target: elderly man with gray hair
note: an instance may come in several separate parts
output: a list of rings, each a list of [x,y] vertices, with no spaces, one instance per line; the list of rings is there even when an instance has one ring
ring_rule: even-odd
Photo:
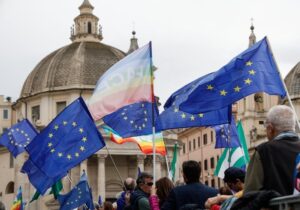
[[[293,194],[294,182],[293,174],[294,175],[296,157],[300,151],[300,143],[298,135],[295,132],[296,117],[293,111],[290,107],[283,105],[278,105],[271,108],[268,113],[265,124],[268,141],[262,144],[257,147],[249,164],[246,175],[244,193],[259,190],[274,190],[278,192],[282,195],[289,195]]]

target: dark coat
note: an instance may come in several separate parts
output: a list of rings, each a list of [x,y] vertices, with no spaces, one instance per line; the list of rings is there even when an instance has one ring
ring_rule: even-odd
[[[176,187],[172,189],[169,195],[164,203],[161,208],[161,210],[179,210],[180,207],[186,204],[198,204],[199,208],[205,209],[204,205],[206,201],[208,198],[216,196],[219,192],[215,189],[202,184],[203,183],[190,183],[185,185]]]

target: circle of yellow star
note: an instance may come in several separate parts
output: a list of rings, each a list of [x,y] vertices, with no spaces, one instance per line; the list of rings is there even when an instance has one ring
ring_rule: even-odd
[[[249,62],[246,62],[246,66],[251,66],[253,63],[251,61],[247,61]]]
[[[195,117],[193,115],[190,117],[191,121],[194,121],[195,119]]]
[[[83,137],[82,140],[84,142],[88,141],[87,140],[87,137]]]
[[[204,114],[202,113],[200,113],[199,116],[201,118],[203,118]]]
[[[76,152],[75,155],[77,157],[79,157],[79,153]]]
[[[82,145],[80,148],[81,151],[84,151],[85,149]]]
[[[174,112],[178,112],[179,110],[180,109],[176,108],[175,107]]]
[[[249,79],[243,80],[246,82],[244,83],[250,85],[252,81],[248,78]]]
[[[251,69],[253,70],[249,70],[249,74],[251,75],[255,75],[256,71],[255,73],[255,70]]]
[[[51,141],[49,144],[48,142],[48,147],[51,147],[52,145]]]
[[[185,118],[186,116],[183,112],[181,116],[183,118]]]
[[[51,149],[50,151],[51,153],[55,152],[55,149]]]
[[[54,137],[53,136],[52,132],[51,134],[50,132],[48,136],[50,137],[48,138],[50,138]]]
[[[67,157],[69,160],[73,157],[69,154],[68,153]]]
[[[234,89],[235,92],[239,92],[241,88],[238,86],[237,85]]]
[[[225,96],[226,96],[227,92],[225,90],[221,90],[220,93],[220,95]]]
[[[58,153],[58,156],[61,157],[62,157],[63,154],[62,153]]]
[[[207,89],[209,90],[213,90],[214,87],[211,85],[207,85]]]

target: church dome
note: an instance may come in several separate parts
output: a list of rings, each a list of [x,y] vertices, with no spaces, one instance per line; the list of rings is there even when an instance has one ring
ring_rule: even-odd
[[[292,69],[285,78],[284,80],[287,87],[287,89],[290,95],[295,97],[297,94],[299,97],[300,93],[300,62],[298,62]]]
[[[26,80],[23,86],[20,97],[25,97],[34,95],[45,92],[72,89],[94,89],[97,81],[102,74],[115,63],[124,57],[125,53],[115,48],[99,42],[74,42],[53,52],[40,61],[39,63],[30,74]]]
[[[100,42],[103,38],[102,33],[102,28],[100,24],[98,24],[99,18],[93,14],[94,7],[90,4],[89,0],[84,0],[81,6],[79,7],[80,13],[74,20],[74,24],[71,28],[71,37],[72,43],[53,52],[40,61],[30,74],[23,85],[20,98],[31,96],[42,93],[52,91],[71,90],[69,89],[93,90],[100,76],[114,64],[125,56],[125,53],[115,48],[102,43]]]

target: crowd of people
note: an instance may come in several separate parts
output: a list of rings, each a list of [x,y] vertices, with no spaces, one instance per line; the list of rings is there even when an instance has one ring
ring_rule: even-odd
[[[117,201],[113,203],[106,201],[101,206],[95,203],[95,210],[196,210],[205,209],[218,210],[230,209],[235,210],[239,209],[250,210],[268,208],[270,199],[280,196],[292,195],[298,187],[294,183],[300,183],[295,181],[300,170],[296,161],[300,156],[300,143],[298,134],[295,131],[296,117],[292,109],[287,106],[282,105],[278,105],[271,108],[267,114],[265,124],[268,141],[256,147],[248,167],[246,171],[240,168],[230,167],[225,170],[224,177],[225,186],[218,189],[212,188],[205,185],[200,182],[201,168],[198,162],[193,160],[189,160],[182,163],[182,172],[184,183],[174,187],[173,183],[168,177],[164,177],[157,180],[153,180],[153,176],[149,173],[143,171],[136,180],[130,177],[125,180],[123,191],[118,196]],[[0,210],[5,210],[4,206],[0,201]]]
[[[296,159],[300,153],[300,143],[298,134],[295,131],[296,117],[293,111],[290,107],[283,105],[278,105],[271,108],[267,115],[265,124],[268,141],[256,147],[248,167],[246,171],[240,168],[230,167],[226,170],[224,180],[225,186],[217,190],[200,183],[201,168],[197,161],[189,160],[182,163],[182,173],[185,185],[175,186],[169,178],[165,177],[155,181],[150,173],[143,172],[136,181],[135,191],[132,188],[124,189],[124,196],[120,196],[117,203],[122,203],[122,207],[117,210],[176,210],[209,209],[213,210],[224,209],[255,209],[268,208],[270,199],[280,196],[293,195],[295,188],[295,175],[297,171]]]

